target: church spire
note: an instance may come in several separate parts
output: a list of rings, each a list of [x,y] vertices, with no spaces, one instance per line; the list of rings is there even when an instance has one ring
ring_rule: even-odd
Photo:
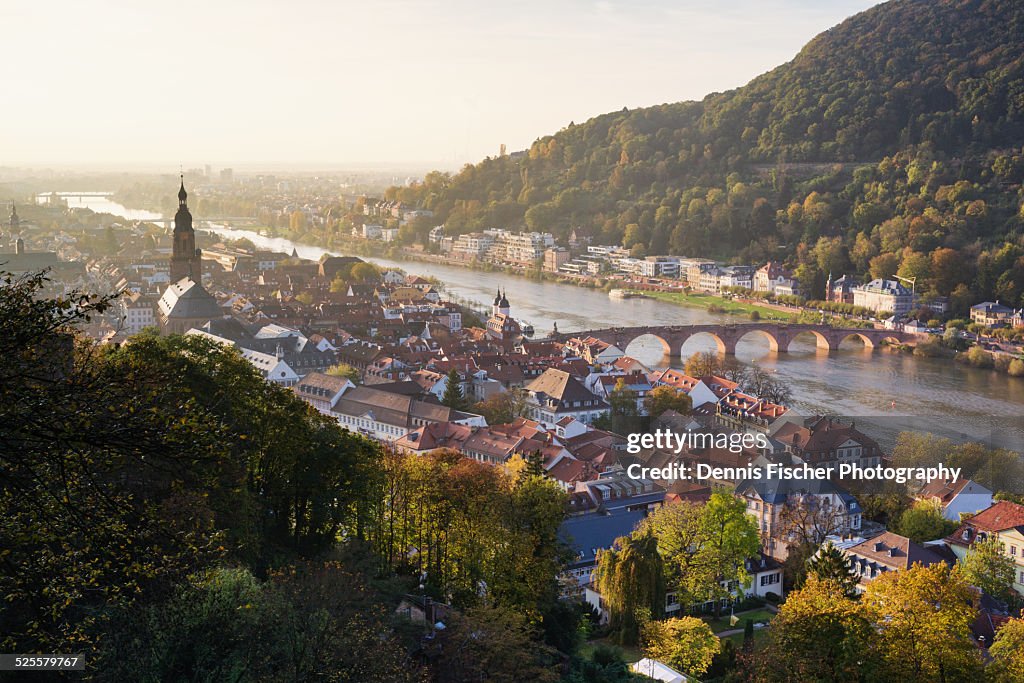
[[[187,206],[187,193],[184,187],[182,174],[180,188],[178,193],[179,207],[174,219],[172,254],[170,266],[170,277],[172,282],[176,282],[186,277],[197,282],[201,281],[202,270],[201,257],[201,250],[195,247],[195,234],[192,224],[192,216]]]

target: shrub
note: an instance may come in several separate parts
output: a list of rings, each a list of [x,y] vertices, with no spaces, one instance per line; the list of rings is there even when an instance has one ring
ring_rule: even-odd
[[[994,367],[994,359],[992,354],[979,346],[973,346],[964,354],[967,362],[976,367],[981,368],[990,368]]]

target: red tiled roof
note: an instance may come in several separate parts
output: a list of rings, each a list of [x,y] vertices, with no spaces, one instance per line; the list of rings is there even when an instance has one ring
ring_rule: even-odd
[[[974,531],[997,532],[1017,527],[1024,526],[1024,505],[1017,504],[1007,501],[998,501],[988,508],[967,519],[955,533],[946,539],[947,541],[963,545],[968,545],[974,541],[977,533],[972,533],[969,539],[963,539],[963,532],[967,527]]]
[[[944,504],[949,503],[969,483],[969,479],[963,478],[956,481],[946,480],[932,480],[922,488],[919,495],[923,498],[937,498]]]

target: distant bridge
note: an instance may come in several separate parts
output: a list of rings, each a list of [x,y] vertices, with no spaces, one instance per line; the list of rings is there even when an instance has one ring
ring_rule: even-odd
[[[841,343],[848,338],[859,338],[866,347],[872,349],[881,343],[916,343],[924,337],[916,333],[889,330],[848,328],[836,328],[825,325],[770,323],[749,323],[745,324],[719,324],[609,328],[572,333],[552,335],[552,339],[563,340],[574,337],[583,338],[590,336],[611,344],[624,351],[629,344],[642,336],[653,336],[661,342],[667,356],[680,357],[682,347],[689,338],[698,334],[709,334],[716,342],[720,354],[733,355],[740,340],[752,334],[767,338],[771,351],[778,353],[788,352],[791,342],[800,334],[811,334],[815,339],[818,348],[830,351],[838,350]]]
[[[196,230],[209,229],[203,224],[216,223],[250,223],[255,224],[259,223],[259,219],[254,217],[232,217],[205,217],[198,219],[194,219]],[[140,219],[140,222],[146,223],[165,224],[173,224],[174,217],[160,217],[162,218],[144,219]]]

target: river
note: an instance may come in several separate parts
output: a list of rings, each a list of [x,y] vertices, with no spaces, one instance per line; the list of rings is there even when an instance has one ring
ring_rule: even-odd
[[[885,350],[870,351],[851,339],[833,354],[818,350],[809,334],[795,340],[788,354],[771,354],[766,339],[752,334],[738,344],[737,357],[773,372],[793,390],[795,408],[803,414],[826,413],[854,418],[885,445],[891,444],[896,433],[908,429],[926,431],[958,439],[978,440],[1024,452],[1024,380],[939,359],[920,358]],[[489,308],[497,288],[506,290],[514,317],[534,324],[538,337],[548,333],[556,322],[562,332],[618,326],[693,324],[726,321],[737,322],[737,318],[647,299],[612,300],[603,291],[433,263],[366,258],[376,264],[439,279],[449,294]],[[253,231],[213,225],[202,229],[227,237],[248,239],[260,248],[289,253],[295,250],[301,258],[316,260],[329,251],[322,248],[264,236]],[[104,197],[82,197],[75,204],[135,220],[153,219],[159,214],[127,209]],[[626,351],[649,366],[663,366],[669,363],[658,340],[640,338]],[[694,352],[716,349],[712,338],[700,334],[683,346],[683,358]]]

